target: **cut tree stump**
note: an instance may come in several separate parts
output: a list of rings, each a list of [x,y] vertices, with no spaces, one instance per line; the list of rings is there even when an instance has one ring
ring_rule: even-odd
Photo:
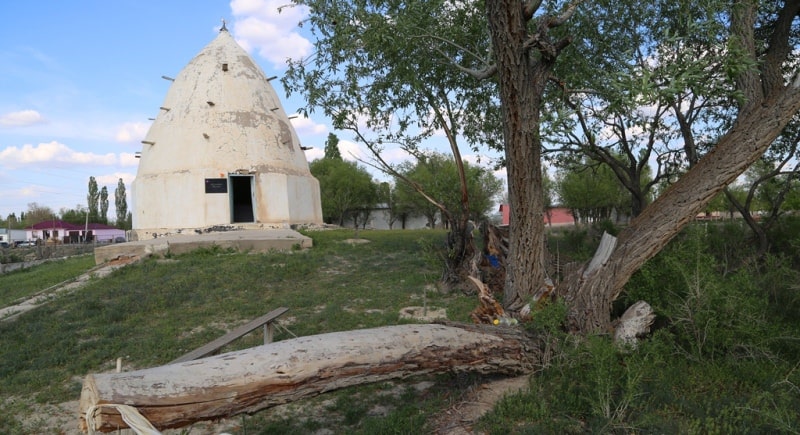
[[[90,374],[84,380],[79,406],[81,429],[107,432],[128,427],[113,405],[126,405],[136,408],[155,428],[162,429],[183,427],[198,421],[219,419],[256,411],[345,387],[416,375],[457,371],[513,375],[529,373],[543,364],[541,347],[535,339],[526,335],[521,329],[495,326],[448,323],[442,324],[401,325],[362,330],[339,332],[298,338],[196,360],[124,373]],[[93,410],[87,421],[86,412]]]

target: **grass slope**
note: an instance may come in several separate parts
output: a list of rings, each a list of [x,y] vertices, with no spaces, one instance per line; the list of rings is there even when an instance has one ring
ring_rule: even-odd
[[[565,335],[558,327],[566,309],[559,303],[551,304],[524,327],[553,338],[553,363],[531,377],[530,391],[508,396],[478,423],[477,430],[489,434],[606,433],[800,433],[800,423],[800,299],[795,246],[800,245],[800,230],[777,237],[789,248],[760,262],[748,262],[745,231],[722,226],[690,228],[632,278],[619,307],[643,298],[652,304],[658,316],[655,332],[635,351],[619,350],[604,336],[581,339]],[[275,339],[400,323],[398,312],[402,307],[424,305],[447,309],[451,320],[466,321],[476,302],[473,297],[440,294],[432,287],[440,273],[435,246],[442,245],[443,231],[364,231],[359,234],[370,243],[348,243],[352,230],[312,232],[314,249],[284,253],[254,254],[207,250],[165,259],[149,259],[92,282],[78,292],[63,296],[10,322],[0,322],[0,433],[60,433],[62,427],[52,427],[30,416],[43,407],[78,399],[83,375],[113,370],[116,358],[123,357],[125,370],[161,365],[247,321],[282,305],[290,308]],[[453,405],[477,380],[468,376],[450,375],[350,388],[236,419],[224,429],[233,434],[298,434],[302,433],[393,434],[430,433],[432,420]],[[590,253],[597,238],[585,230],[554,235],[551,239],[563,257],[579,260]],[[262,337],[257,332],[233,344],[238,348],[261,344]],[[27,275],[1,277],[2,289],[22,281]],[[195,427],[184,433],[206,433]]]
[[[104,279],[93,281],[75,293],[62,296],[10,322],[0,323],[0,433],[24,433],[32,429],[23,426],[21,417],[33,411],[29,404],[53,404],[78,399],[84,374],[112,370],[117,357],[123,357],[126,370],[161,365],[219,336],[235,327],[282,305],[291,309],[279,322],[287,329],[277,332],[275,340],[326,332],[398,324],[400,307],[428,305],[447,308],[451,319],[466,321],[475,301],[464,296],[442,296],[432,286],[440,272],[425,254],[433,244],[440,243],[445,233],[438,231],[361,231],[359,236],[370,243],[346,243],[353,231],[311,232],[315,248],[287,253],[250,254],[213,249],[165,259],[151,259],[120,269]],[[346,421],[364,425],[372,405],[367,401],[358,407],[344,404],[355,399],[347,393],[335,407],[348,408]],[[410,391],[386,384],[366,388],[389,389],[385,401],[403,404]],[[232,344],[228,350],[261,344],[263,339],[257,332]],[[44,268],[4,277],[3,285],[15,286]],[[414,399],[411,410],[393,407],[393,412],[417,414],[418,400]],[[84,266],[75,265],[65,273],[75,273]],[[412,429],[421,427],[425,418],[412,424]],[[287,425],[280,421],[257,426]]]

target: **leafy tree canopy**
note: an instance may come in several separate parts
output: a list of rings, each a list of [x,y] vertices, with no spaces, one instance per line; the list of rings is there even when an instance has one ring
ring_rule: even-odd
[[[407,178],[413,180],[424,188],[425,193],[456,215],[461,212],[461,190],[457,166],[451,157],[440,153],[429,153],[420,156],[416,162],[406,162],[401,169],[401,173]],[[477,221],[485,218],[487,214],[491,212],[502,189],[502,181],[484,168],[464,162],[464,166],[469,200],[469,218]],[[401,180],[396,180],[398,203],[418,214],[426,216],[433,227],[439,209]]]
[[[350,219],[355,218],[360,211],[373,208],[378,201],[378,189],[371,176],[366,170],[355,163],[339,159],[323,158],[311,162],[309,166],[311,173],[316,177],[320,184],[321,202],[324,220],[329,223],[336,223],[343,226]]]

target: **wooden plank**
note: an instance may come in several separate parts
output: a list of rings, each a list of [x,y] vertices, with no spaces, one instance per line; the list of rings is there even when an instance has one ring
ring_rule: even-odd
[[[262,316],[236,328],[223,336],[218,338],[213,341],[186,354],[170,362],[171,364],[190,361],[211,355],[218,350],[228,344],[248,333],[263,325],[268,325],[273,321],[288,311],[288,307],[280,307]]]

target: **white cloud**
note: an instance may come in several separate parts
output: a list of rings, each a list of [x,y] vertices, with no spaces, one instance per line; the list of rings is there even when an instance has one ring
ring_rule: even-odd
[[[120,153],[119,157],[119,161],[120,165],[127,167],[134,166],[138,166],[139,158],[137,158],[135,153]]]
[[[147,123],[139,122],[128,122],[121,125],[117,131],[115,138],[117,142],[126,143],[134,143],[142,140],[150,127]]]
[[[312,148],[304,151],[305,153],[306,158],[308,162],[311,162],[315,160],[320,159],[324,157],[324,149],[315,147]]]
[[[387,163],[392,164],[397,164],[407,160],[413,160],[412,156],[404,150],[400,148],[392,148],[386,150],[381,154],[383,158]]]
[[[365,160],[366,156],[368,155],[366,151],[362,150],[360,146],[356,143],[351,141],[343,140],[339,140],[338,146],[340,153],[343,159],[348,161]]]
[[[44,119],[38,111],[32,110],[21,110],[23,111],[12,112],[0,115],[0,126],[7,127],[19,127],[37,124],[45,122]]]
[[[283,69],[287,58],[299,59],[307,56],[312,50],[312,43],[297,32],[297,25],[308,15],[308,8],[301,6],[294,6],[285,0],[232,0],[230,4],[234,20],[232,28],[238,43],[248,52],[257,51],[261,57],[273,63],[274,68]]]
[[[301,115],[297,115],[297,117],[291,119],[291,123],[302,140],[302,136],[306,134],[311,135],[324,135],[328,132],[328,128],[326,125],[317,123],[310,118],[307,118]]]
[[[76,151],[61,143],[53,141],[48,143],[41,143],[37,146],[33,146],[29,144],[24,145],[20,148],[15,146],[8,147],[0,151],[0,164],[10,168],[14,168],[28,164],[39,163],[67,163],[87,165],[114,165],[119,161],[115,153],[99,154]]]
[[[109,186],[109,195],[113,194],[114,191],[120,178],[122,178],[124,183],[126,187],[126,194],[130,189],[130,185],[135,177],[135,174],[119,172],[116,172],[112,174],[102,175],[95,178],[100,186],[104,185]]]

